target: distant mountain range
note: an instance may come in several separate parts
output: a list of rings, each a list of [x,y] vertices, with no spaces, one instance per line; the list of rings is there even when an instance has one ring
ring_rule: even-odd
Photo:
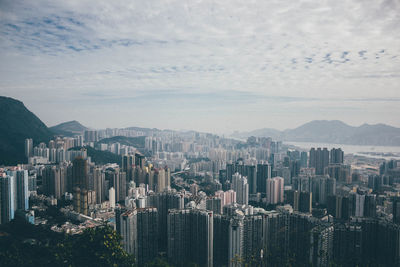
[[[74,120],[72,121],[70,121],[59,124],[50,128],[55,134],[67,136],[82,135],[83,135],[84,131],[89,129],[78,122],[79,121]]]
[[[237,132],[232,135],[232,137],[239,138],[246,138],[250,136],[263,137],[270,137],[273,139],[285,141],[304,142],[327,143],[358,145],[370,145],[393,146],[400,146],[400,128],[398,128],[383,124],[378,124],[372,125],[366,124],[356,127],[348,125],[341,121],[335,120],[330,121],[324,120],[315,120],[298,127],[294,129],[290,129],[282,131],[268,128],[260,129],[248,132]]]
[[[26,162],[24,151],[24,142],[26,138],[32,138],[35,145],[41,142],[47,142],[56,135],[60,135],[71,136],[77,134],[81,134],[88,128],[76,121],[71,121],[48,128],[41,120],[26,108],[22,102],[8,97],[0,96],[0,165],[13,165]],[[358,127],[350,126],[340,121],[312,121],[294,129],[290,129],[282,131],[268,128],[255,130],[250,132],[235,133],[231,137],[240,138],[246,138],[250,136],[266,137],[270,137],[276,140],[306,142],[347,144],[356,145],[371,145],[394,146],[400,146],[400,128],[393,127],[383,124],[378,124],[372,125],[364,124]],[[116,141],[140,147],[144,147],[144,137],[135,138],[114,137],[100,141],[103,143],[114,142]],[[150,133],[163,130],[156,129],[131,127],[126,129],[132,129]],[[181,133],[183,134],[192,135],[193,131]]]
[[[7,97],[0,96],[0,165],[14,165],[18,163],[26,163],[27,161],[25,154],[24,144],[26,138],[32,138],[35,144],[42,142],[48,142],[53,136],[53,132],[36,116],[25,107],[23,103],[17,100]]]

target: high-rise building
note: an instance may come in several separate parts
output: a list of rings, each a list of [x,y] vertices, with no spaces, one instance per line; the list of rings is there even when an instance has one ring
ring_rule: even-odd
[[[257,167],[257,187],[256,185],[257,192],[264,193],[265,195],[266,191],[267,179],[270,179],[272,174],[271,175],[272,169],[270,164],[258,164]]]
[[[164,252],[167,248],[167,224],[168,210],[173,209],[184,209],[184,194],[179,193],[175,190],[168,189],[163,192],[159,193],[153,193],[148,195],[146,205],[148,207],[153,207],[157,208],[158,214],[158,224],[159,228],[158,232],[159,242],[159,249]]]
[[[28,160],[28,158],[33,156],[33,140],[29,138],[27,139],[25,139],[25,156]]]
[[[206,209],[214,212],[212,213],[214,214],[222,214],[223,207],[222,204],[222,199],[219,197],[214,197],[210,198],[207,198],[206,203]]]
[[[330,163],[333,164],[343,164],[344,158],[344,153],[341,148],[335,149],[337,148],[332,148],[330,152]]]
[[[94,190],[96,193],[96,203],[99,204],[103,203],[105,200],[105,175],[101,168],[95,168],[93,171],[93,178]]]
[[[351,217],[352,209],[349,197],[345,196],[341,196],[337,195],[338,196],[329,196],[327,202],[327,209],[328,213],[335,217],[335,218],[343,220],[347,220]]]
[[[383,180],[381,175],[369,175],[368,178],[368,187],[375,191],[380,189],[383,184]]]
[[[135,164],[136,166],[142,168],[140,169],[144,169],[145,165],[145,156],[141,155],[143,154],[135,153]]]
[[[372,217],[370,218],[376,217],[376,195],[371,194],[367,194],[366,196],[365,194],[364,212],[364,217]]]
[[[127,174],[127,178],[129,181],[133,179],[132,174],[132,168],[135,163],[135,156],[133,155],[122,155],[122,166],[121,170]]]
[[[109,190],[109,200],[110,206],[111,208],[115,208],[116,204],[115,190],[112,186]]]
[[[397,224],[400,224],[400,197],[396,197],[394,198],[393,199],[393,213],[392,211],[393,217],[393,222]]]
[[[308,167],[307,162],[308,164],[308,157],[307,152],[303,152],[305,151],[301,152],[300,159],[300,164],[302,168],[306,168]]]
[[[249,194],[256,194],[257,192],[257,179],[256,166],[252,165],[245,165],[244,172],[242,175],[247,177],[247,181],[249,185]]]
[[[314,266],[319,267],[329,266],[329,264],[333,258],[333,242],[334,226],[327,224],[329,225],[319,225],[315,227],[311,230],[310,239],[310,258],[309,262]]]
[[[248,205],[249,191],[249,186],[247,182],[247,178],[245,177],[244,177],[238,173],[235,173],[232,177],[232,188],[236,193],[236,199],[237,203],[245,205]]]
[[[272,257],[276,259],[284,259],[286,256],[288,248],[288,234],[289,230],[288,215],[275,211],[268,211],[262,215],[264,224],[263,237],[264,247],[263,254],[263,263],[270,262]]]
[[[158,213],[156,208],[138,208],[137,211],[137,230],[138,244],[137,261],[139,266],[142,266],[157,257],[158,253]]]
[[[201,266],[213,266],[213,214],[211,211],[192,209],[178,210],[172,209],[168,211],[168,227],[167,231],[168,235],[168,248],[167,253],[169,261],[177,265],[183,266],[191,262],[198,264]]]
[[[81,157],[76,157],[73,161],[72,174],[73,194],[74,192],[73,199],[74,209],[76,212],[88,215],[88,202],[89,204],[88,197],[89,182],[88,169],[88,164],[87,160]]]
[[[116,214],[117,232],[123,237],[122,243],[124,250],[134,256],[139,266],[143,266],[150,261],[157,257],[158,253],[158,223],[157,208],[139,208],[134,210],[122,211],[116,210]]]
[[[86,143],[91,142],[95,142],[99,141],[99,138],[98,131],[92,130],[86,130],[84,133],[84,140]]]
[[[326,147],[322,149],[320,148],[314,149],[316,148],[311,148],[310,153],[309,162],[309,166],[313,168],[315,168],[315,173],[318,175],[322,175],[324,174],[324,170],[329,164],[329,152]]]
[[[352,182],[351,179],[352,177],[350,171],[351,173],[351,169],[350,165],[336,164],[331,164],[325,168],[324,174],[326,174],[330,176],[332,178],[334,178],[339,182],[350,184]]]
[[[299,201],[298,202],[298,210],[299,212],[310,213],[312,212],[312,193],[310,192],[299,192],[298,197]]]
[[[275,177],[267,180],[266,192],[267,204],[272,204],[283,203],[284,199],[284,179],[281,177]]]
[[[231,218],[228,232],[229,236],[228,243],[228,267],[238,267],[242,266],[242,262],[244,257],[244,216],[237,215]]]
[[[16,209],[24,210],[28,210],[29,208],[29,201],[28,180],[28,171],[26,170],[19,170],[17,171],[16,172],[16,179],[13,180],[16,182],[16,188],[15,193],[17,202],[16,207]]]
[[[60,199],[67,191],[68,185],[68,166],[47,166],[43,169],[42,178],[42,189],[45,195],[52,196],[56,198],[56,199]]]
[[[89,185],[88,176],[88,160],[81,157],[76,157],[73,161],[73,178],[73,185],[74,187],[78,187],[81,189],[88,189]]]
[[[215,196],[219,198],[221,198],[222,202],[221,205],[222,207],[229,204],[234,203],[236,203],[236,193],[233,189],[226,191],[225,192],[221,190],[215,192]]]
[[[329,176],[317,176],[312,179],[312,182],[313,203],[317,203],[319,204],[326,205],[328,197],[331,196],[336,195],[336,180],[333,178],[329,178]]]
[[[214,237],[213,246],[213,266],[227,266],[229,261],[228,258],[229,237],[229,233],[230,217],[225,215],[213,214],[213,239]]]
[[[361,226],[352,224],[339,224],[335,226],[334,230],[333,249],[333,257],[335,262],[342,265],[347,266],[361,266],[362,248],[362,231]]]
[[[129,210],[121,214],[120,223],[120,228],[119,226],[121,237],[122,235],[122,245],[125,251],[130,254],[137,255],[138,249],[138,240],[137,236],[138,232],[137,225],[137,210],[135,209],[133,210]]]
[[[365,197],[365,195],[352,192],[351,192],[349,196],[350,206],[352,207],[350,208],[351,214],[349,215],[353,216],[358,217],[363,217],[364,215]]]
[[[4,224],[14,219],[14,213],[15,209],[14,204],[14,193],[15,195],[14,188],[14,183],[15,181],[14,176],[7,175],[3,174],[3,176],[0,176],[0,224]]]
[[[244,261],[253,265],[259,264],[260,266],[263,246],[263,219],[262,215],[258,214],[253,215],[245,216],[244,220],[243,235],[243,255]]]

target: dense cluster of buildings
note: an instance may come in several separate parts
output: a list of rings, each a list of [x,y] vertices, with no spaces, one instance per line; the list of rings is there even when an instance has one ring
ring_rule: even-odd
[[[122,238],[123,248],[135,257],[140,266],[156,257],[165,256],[174,266],[184,266],[193,263],[203,266],[259,266],[266,265],[281,266],[293,263],[301,265],[324,266],[334,263],[347,266],[380,264],[390,266],[400,265],[400,161],[379,161],[377,167],[352,169],[351,162],[346,162],[342,149],[313,148],[307,152],[289,148],[268,138],[250,138],[245,142],[222,138],[211,134],[164,132],[143,132],[139,129],[124,130],[108,129],[99,131],[88,130],[81,136],[56,138],[47,144],[41,143],[35,145],[32,139],[25,140],[25,152],[29,163],[15,167],[6,167],[0,170],[1,223],[6,223],[19,215],[33,222],[33,215],[29,208],[29,196],[43,195],[55,201],[60,200],[70,204],[62,210],[69,216],[74,216],[94,223],[102,220],[113,225]],[[140,152],[134,147],[116,143],[99,145],[101,139],[117,134],[128,136],[145,136],[144,149]],[[120,164],[97,165],[89,156],[84,146],[90,146],[120,155]],[[52,227],[58,231],[71,227],[68,223],[61,227]]]

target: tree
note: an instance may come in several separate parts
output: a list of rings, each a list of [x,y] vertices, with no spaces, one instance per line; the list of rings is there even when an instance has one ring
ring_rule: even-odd
[[[82,234],[72,235],[63,235],[41,227],[21,222],[12,221],[10,224],[0,226],[1,237],[0,235],[0,252],[1,266],[66,266],[70,267],[87,266],[109,266],[128,267],[135,266],[134,258],[123,250],[120,242],[121,238],[112,228],[106,225],[94,228],[85,229]]]
[[[59,253],[56,257],[65,263],[69,266],[114,266],[123,267],[134,266],[134,258],[123,250],[121,243],[121,238],[110,226],[103,226],[99,227],[86,229],[81,235],[67,237],[64,243],[59,244],[58,248]]]

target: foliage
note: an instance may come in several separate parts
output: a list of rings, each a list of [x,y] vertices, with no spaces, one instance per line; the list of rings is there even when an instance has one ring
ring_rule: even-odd
[[[22,102],[11,98],[0,96],[0,165],[15,165],[19,163],[23,163],[27,161],[24,150],[24,143],[26,138],[32,138],[35,143],[43,142],[47,142],[52,138],[53,134],[41,120],[26,108]]]
[[[117,164],[121,165],[121,158],[119,155],[106,151],[97,150],[89,146],[84,147],[87,151],[87,155],[92,158],[90,159],[97,164],[117,163]],[[70,149],[71,150],[79,150],[83,147],[75,147]]]
[[[66,266],[70,267],[87,266],[134,266],[134,258],[125,252],[120,243],[121,237],[112,229],[108,226],[104,226],[86,229],[82,234],[76,235],[67,235],[56,233],[38,226],[34,226],[23,222],[14,221],[0,228],[0,250],[1,266]]]

